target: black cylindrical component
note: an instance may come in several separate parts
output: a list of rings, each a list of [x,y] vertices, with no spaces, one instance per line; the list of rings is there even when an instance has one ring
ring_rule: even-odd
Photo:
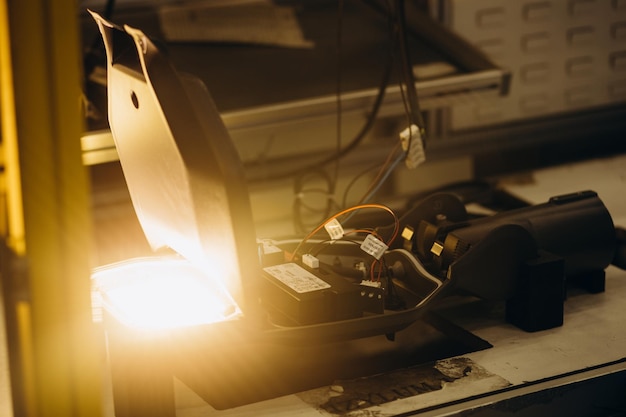
[[[466,225],[451,232],[458,240],[469,246],[476,244],[494,228],[507,224],[514,224],[524,227],[531,235],[540,249],[562,257],[565,261],[565,273],[569,276],[604,269],[611,263],[615,252],[615,228],[610,214],[596,193],[591,190],[554,197],[546,203],[505,212],[492,216],[470,221]]]

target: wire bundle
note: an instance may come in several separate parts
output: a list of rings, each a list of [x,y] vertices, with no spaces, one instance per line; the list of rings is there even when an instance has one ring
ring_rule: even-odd
[[[306,179],[314,178],[310,173],[324,171],[324,166],[335,162],[334,176],[325,175],[326,188],[324,191],[327,197],[322,216],[326,217],[333,207],[346,207],[349,193],[357,181],[376,168],[371,166],[354,177],[347,185],[340,203],[334,200],[339,173],[339,161],[356,148],[363,140],[373,125],[381,106],[394,69],[394,63],[398,72],[397,77],[403,101],[407,126],[417,128],[419,137],[425,138],[424,121],[419,107],[408,44],[404,0],[366,0],[370,5],[387,16],[391,46],[388,59],[373,106],[364,125],[354,138],[345,146],[341,146],[341,77],[342,69],[341,56],[342,22],[344,1],[340,0],[338,6],[337,45],[337,148],[335,153],[320,161],[290,174],[297,175],[294,205],[294,221],[297,231],[306,230],[301,210],[306,207],[311,214],[315,212],[301,202],[308,191],[303,185]],[[401,161],[406,159],[416,145],[412,141],[412,134],[407,144],[402,149],[400,143],[396,144],[382,164],[376,164],[378,171],[365,192],[358,201],[358,205],[367,203],[373,199]],[[321,192],[320,188],[314,188],[315,192]]]

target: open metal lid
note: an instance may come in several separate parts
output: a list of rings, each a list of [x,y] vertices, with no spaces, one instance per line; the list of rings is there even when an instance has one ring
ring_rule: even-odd
[[[135,211],[145,234],[153,249],[169,247],[215,278],[231,295],[238,306],[244,310],[246,287],[253,285],[259,269],[254,227],[246,182],[240,159],[209,93],[203,83],[195,78],[177,73],[167,58],[142,31],[128,27],[118,27],[92,12],[103,37],[107,55],[108,101],[109,123]]]

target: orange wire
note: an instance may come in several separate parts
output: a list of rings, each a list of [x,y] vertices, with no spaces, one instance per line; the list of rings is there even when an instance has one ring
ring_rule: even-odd
[[[381,261],[375,258],[371,265],[370,272],[370,281],[375,282],[380,282],[382,277],[383,265]],[[378,270],[378,275],[376,278],[374,277],[375,273],[375,265],[380,262],[380,267]]]
[[[366,233],[371,234],[375,236],[377,238],[381,240],[383,240],[381,236],[373,229],[353,229],[355,230],[351,230],[344,233],[347,235],[349,234]]]
[[[368,204],[362,204],[347,208],[335,214],[327,219],[310,232],[300,241],[294,250],[291,257],[291,261],[293,261],[298,251],[302,245],[318,232],[329,222],[343,215],[357,210],[370,208],[381,209],[390,213],[394,219],[394,231],[392,236],[386,244],[388,246],[394,241],[397,236],[399,229],[399,220],[395,213],[388,207],[381,204],[370,203]]]

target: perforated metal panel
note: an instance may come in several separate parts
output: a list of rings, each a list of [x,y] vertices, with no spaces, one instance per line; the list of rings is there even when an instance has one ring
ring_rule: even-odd
[[[499,65],[511,70],[513,75],[509,97],[477,101],[454,106],[451,113],[451,129],[460,129],[598,107],[626,101],[626,0],[446,0],[441,4],[449,27],[479,47]]]

